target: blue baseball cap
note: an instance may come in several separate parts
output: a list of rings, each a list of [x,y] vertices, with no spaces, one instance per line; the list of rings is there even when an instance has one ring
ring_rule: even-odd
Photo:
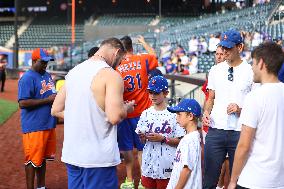
[[[278,73],[278,79],[282,82],[284,83],[284,63],[283,61],[281,68]]]
[[[32,55],[32,60],[41,60],[47,62],[51,60],[53,60],[53,58],[48,54],[47,50],[46,50],[42,48],[37,48],[33,50]]]
[[[243,39],[239,31],[237,31],[232,29],[227,31],[223,33],[222,33],[221,37],[221,41],[220,42],[217,46],[220,46],[228,48],[233,48],[234,46],[243,42]]]
[[[180,112],[189,112],[193,113],[194,116],[199,117],[201,114],[201,107],[199,103],[194,99],[185,99],[181,100],[178,104],[178,105],[170,107],[167,108],[168,111],[173,113]]]
[[[168,83],[166,79],[162,76],[155,76],[151,78],[149,82],[148,87],[147,89],[151,91],[153,91],[157,93],[162,93],[160,92],[168,90]]]

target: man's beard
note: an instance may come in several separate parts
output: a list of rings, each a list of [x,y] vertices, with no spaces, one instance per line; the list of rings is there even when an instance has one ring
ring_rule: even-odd
[[[111,67],[114,69],[118,68],[117,67],[117,65],[118,67],[121,61],[121,57],[120,56],[116,56]]]

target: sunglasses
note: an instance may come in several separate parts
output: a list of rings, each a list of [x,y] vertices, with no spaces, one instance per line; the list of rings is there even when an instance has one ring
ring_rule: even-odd
[[[149,90],[148,89],[149,93],[150,94],[155,95],[159,95],[161,93],[153,91]]]
[[[234,80],[233,73],[233,67],[230,67],[228,70],[228,80],[232,82]]]

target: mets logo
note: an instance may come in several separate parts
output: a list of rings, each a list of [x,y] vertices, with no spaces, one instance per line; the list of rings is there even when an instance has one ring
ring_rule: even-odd
[[[55,86],[54,85],[51,79],[50,78],[48,83],[47,84],[45,80],[41,81],[42,90],[41,88],[40,93],[41,95],[50,90],[53,90],[51,89]]]

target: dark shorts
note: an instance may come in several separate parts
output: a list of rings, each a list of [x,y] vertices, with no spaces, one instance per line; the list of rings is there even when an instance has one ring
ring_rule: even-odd
[[[89,168],[84,168],[68,164],[66,164],[67,169],[68,181],[68,189],[93,189],[97,188],[110,189],[117,189],[118,187],[118,181],[116,168],[115,166],[111,167]]]
[[[137,148],[138,151],[142,151],[144,146],[141,142],[138,135],[135,131],[136,127],[137,129],[137,124],[140,118],[141,117],[137,117],[135,118],[129,118],[125,119],[120,123],[118,125],[118,142],[119,150],[122,151],[130,151],[134,149],[135,148]]]

